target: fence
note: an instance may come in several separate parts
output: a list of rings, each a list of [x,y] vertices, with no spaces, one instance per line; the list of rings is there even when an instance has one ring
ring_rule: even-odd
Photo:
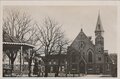
[[[11,69],[11,65],[7,64],[3,64],[3,76],[11,76],[10,74],[12,71],[12,76],[23,76],[27,76],[29,72],[28,65],[27,64],[23,65],[21,65],[21,71],[20,69],[20,65],[18,64],[17,64],[13,66],[13,70]],[[32,73],[33,73],[33,69],[34,65],[31,66]],[[9,72],[8,73],[8,71],[9,71]]]

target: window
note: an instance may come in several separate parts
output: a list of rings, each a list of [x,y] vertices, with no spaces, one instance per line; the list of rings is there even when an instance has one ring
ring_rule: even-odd
[[[62,70],[63,72],[65,68],[63,67],[65,66],[62,66]]]
[[[53,63],[54,64],[56,64],[55,60]]]
[[[75,62],[76,60],[76,56],[74,54],[72,57],[72,62]]]
[[[53,71],[53,67],[51,65],[50,70],[52,73]]]
[[[101,50],[99,47],[99,52],[100,54]]]
[[[91,50],[88,54],[88,62],[92,62],[92,53]]]
[[[72,66],[72,70],[76,70],[77,66],[78,65],[74,64]]]
[[[101,57],[98,57],[98,60],[101,61]]]
[[[108,63],[107,65],[107,70],[111,69],[110,68],[110,65]]]
[[[51,62],[48,63],[51,65]]]
[[[83,49],[85,47],[85,43],[82,41],[80,41],[79,46],[80,49]]]
[[[81,43],[81,49],[83,47],[83,43]]]

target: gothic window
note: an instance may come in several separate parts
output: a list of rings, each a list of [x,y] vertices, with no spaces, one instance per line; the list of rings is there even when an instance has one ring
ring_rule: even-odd
[[[83,41],[80,41],[80,45],[79,48],[82,49],[84,48],[85,44]]]
[[[74,54],[72,57],[72,62],[75,62],[76,60],[76,56]]]
[[[88,62],[92,62],[92,53],[91,50],[88,54]]]

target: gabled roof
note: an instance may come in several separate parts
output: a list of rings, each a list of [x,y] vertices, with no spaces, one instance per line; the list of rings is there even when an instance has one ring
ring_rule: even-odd
[[[89,42],[89,45],[90,43],[93,47],[94,45],[90,39],[86,36],[82,29],[81,29],[80,33],[79,33],[70,46],[71,46],[77,50],[78,49],[79,41],[85,41],[85,40]]]

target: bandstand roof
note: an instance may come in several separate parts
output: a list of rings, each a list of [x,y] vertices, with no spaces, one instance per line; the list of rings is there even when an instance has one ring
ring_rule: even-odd
[[[24,43],[15,37],[8,34],[7,32],[3,31],[3,45],[7,46],[5,45],[10,46],[23,46],[27,47],[34,48],[34,45],[28,44],[29,43]]]

